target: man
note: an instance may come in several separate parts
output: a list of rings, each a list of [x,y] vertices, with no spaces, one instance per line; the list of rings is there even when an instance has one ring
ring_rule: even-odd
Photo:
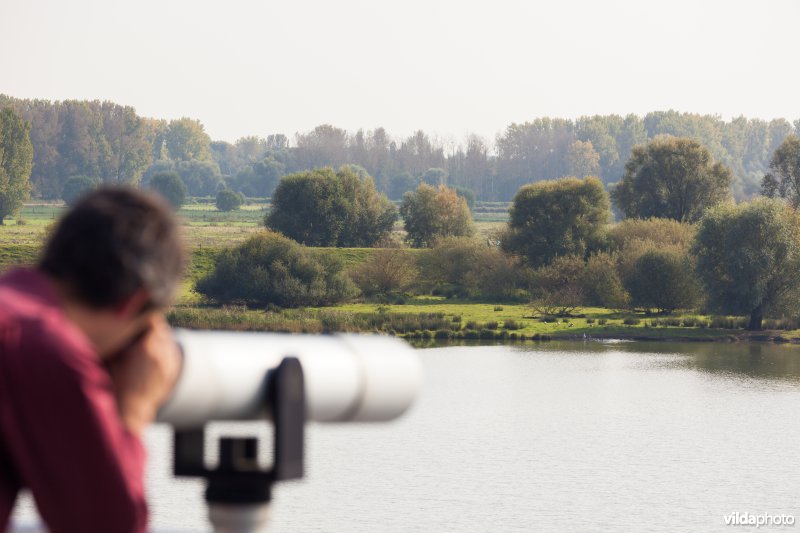
[[[104,188],[89,194],[62,219],[46,246],[36,269],[17,269],[0,278],[0,532],[5,532],[18,491],[25,487],[31,491],[39,511],[50,532],[143,532],[146,528],[147,513],[143,488],[144,450],[139,438],[174,384],[180,368],[180,354],[163,316],[182,274],[184,258],[177,225],[167,203],[150,194],[126,188]]]

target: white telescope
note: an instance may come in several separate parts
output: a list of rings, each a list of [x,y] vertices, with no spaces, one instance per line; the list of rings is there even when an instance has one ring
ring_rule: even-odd
[[[211,421],[263,419],[267,415],[263,404],[267,372],[277,366],[284,357],[296,357],[301,363],[305,385],[306,419],[320,422],[381,421],[396,418],[409,407],[420,389],[422,377],[421,365],[415,351],[402,340],[386,336],[346,334],[336,335],[306,335],[176,330],[176,338],[184,353],[181,375],[171,396],[159,412],[158,421],[168,423],[179,429],[200,427]]]
[[[411,347],[399,339],[373,335],[304,335],[176,330],[175,336],[183,351],[182,370],[171,396],[159,411],[158,421],[174,425],[173,472],[176,476],[201,477],[207,479],[206,498],[214,531],[227,533],[259,531],[266,522],[272,486],[276,481],[302,478],[304,469],[304,425],[307,420],[323,422],[380,421],[395,419],[408,408],[420,389],[422,376],[420,361]],[[270,470],[261,469],[257,460],[258,440],[254,438],[220,438],[218,467],[209,469],[204,460],[205,441],[204,428],[209,421],[270,420],[274,426],[273,464]]]

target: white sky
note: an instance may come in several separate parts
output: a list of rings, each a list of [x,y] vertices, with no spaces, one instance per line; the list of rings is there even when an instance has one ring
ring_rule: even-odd
[[[522,122],[541,116],[575,117],[588,114],[637,113],[668,109],[733,116],[800,119],[800,72],[798,65],[800,10],[799,0],[672,0],[657,2],[645,0],[456,1],[262,0],[191,1],[187,0],[0,0],[0,93],[25,98],[110,100],[135,107],[141,115],[167,119],[187,116],[200,119],[213,139],[233,141],[242,135],[293,134],[326,122],[350,130],[383,126],[396,137],[419,129],[459,141],[470,131],[491,139],[510,122]]]

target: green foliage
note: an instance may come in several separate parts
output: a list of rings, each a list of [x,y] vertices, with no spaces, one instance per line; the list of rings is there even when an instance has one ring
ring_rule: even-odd
[[[611,192],[615,205],[629,218],[645,218],[654,217],[669,218],[683,222],[695,222],[702,216],[704,210],[730,197],[731,171],[723,164],[715,162],[709,150],[693,139],[664,136],[654,139],[644,146],[636,146],[626,166],[621,182]]]
[[[401,293],[412,287],[417,281],[418,274],[415,257],[408,250],[397,248],[378,249],[369,261],[361,264],[350,272],[350,276],[359,288],[363,294],[370,296],[375,295],[387,295],[395,293]]]
[[[216,194],[216,206],[219,211],[231,211],[238,210],[244,202],[244,196],[240,193],[227,189],[223,189]]]
[[[436,188],[423,183],[413,192],[406,193],[400,208],[400,214],[403,219],[409,241],[416,247],[429,247],[437,238],[469,236],[475,233],[470,211],[464,198],[458,195],[455,190],[440,186]]]
[[[387,192],[390,198],[394,200],[398,200],[402,199],[405,193],[412,191],[419,185],[419,179],[415,178],[411,173],[405,171],[391,177],[389,181],[388,191]]]
[[[476,196],[474,191],[470,189],[456,186],[457,187],[453,187],[457,194],[463,198],[464,198],[471,212],[474,210],[476,201]]]
[[[798,309],[800,282],[800,214],[780,201],[767,199],[759,199],[742,205],[723,204],[708,211],[700,223],[693,250],[697,258],[697,272],[705,288],[709,306],[712,310],[726,314],[750,314],[749,329],[760,329],[763,317],[785,313],[796,314]]]
[[[585,296],[585,305],[615,309],[623,309],[627,307],[629,300],[629,296],[624,286],[618,271],[618,256],[612,253],[600,252],[591,255],[586,263],[584,272],[581,279]]]
[[[251,237],[240,246],[223,251],[216,259],[214,271],[197,282],[197,291],[218,303],[236,303],[262,307],[272,304],[284,307],[317,306],[331,305],[353,297],[357,291],[353,284],[342,271],[340,263],[334,260],[332,256],[313,256],[297,243],[276,233],[266,231]]]
[[[546,265],[558,256],[574,254],[583,255],[600,246],[604,226],[610,218],[610,207],[609,200],[602,183],[597,178],[589,177],[584,179],[566,178],[527,185],[519,190],[511,207],[508,228],[502,238],[502,248],[508,252],[523,255],[532,267]]]
[[[176,173],[160,173],[154,175],[150,180],[149,187],[165,198],[174,208],[178,209],[184,204],[187,193],[187,187]]]
[[[591,176],[595,176],[599,173],[600,167],[600,155],[595,151],[591,140],[584,141],[576,140],[569,146],[566,156],[570,175],[581,177]]]
[[[286,174],[286,165],[269,156],[261,161],[255,162],[240,170],[232,181],[231,186],[251,197],[264,197],[272,195],[280,180]]]
[[[678,309],[691,309],[700,301],[700,288],[688,256],[682,252],[668,248],[649,250],[636,259],[631,270],[625,279],[625,285],[630,294],[632,306],[649,310],[654,309],[660,312],[668,312]]]
[[[541,266],[533,272],[531,285],[532,289],[532,300],[531,305],[535,312],[549,316],[559,316],[568,315],[574,312],[587,301],[586,296],[586,289],[583,279],[586,269],[586,264],[582,256],[576,255],[566,255],[557,257],[547,265]]]
[[[97,180],[87,176],[74,176],[67,179],[63,186],[62,198],[68,205],[72,205],[82,196],[97,187]]]
[[[388,235],[397,217],[397,211],[385,196],[377,192],[371,177],[362,178],[349,167],[345,166],[335,173],[330,167],[286,176],[282,179],[272,199],[272,209],[265,219],[265,226],[309,246],[329,246],[356,247],[371,246]]]
[[[439,168],[430,168],[421,175],[420,179],[422,182],[435,187],[446,185],[447,179],[447,173],[445,169]]]
[[[165,133],[164,139],[165,145],[169,158],[175,161],[189,161],[194,160],[212,162],[211,147],[211,141],[199,120],[183,117],[183,118],[170,121]]]
[[[800,137],[790,134],[773,154],[769,166],[770,172],[764,176],[762,183],[762,192],[769,197],[777,196],[788,199],[795,208],[800,207]]]
[[[4,217],[15,214],[22,207],[22,203],[29,197],[31,187],[30,180],[33,158],[33,149],[29,135],[30,127],[12,108],[5,108],[0,111],[0,225],[2,225]]]
[[[695,226],[672,219],[664,218],[649,218],[647,219],[626,219],[612,226],[608,233],[609,243],[612,249],[620,251],[637,242],[647,241],[656,247],[675,246],[685,250],[691,247],[696,231]]]
[[[454,288],[453,295],[459,296],[509,298],[517,297],[527,284],[529,273],[519,260],[503,253],[499,249],[491,247],[476,239],[468,237],[450,237],[437,240],[432,248],[421,253],[418,259],[419,271],[424,273],[424,284],[428,286],[448,286]]]

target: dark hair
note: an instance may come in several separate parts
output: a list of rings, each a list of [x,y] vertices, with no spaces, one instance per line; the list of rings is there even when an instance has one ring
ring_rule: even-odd
[[[61,220],[46,245],[39,266],[43,272],[60,281],[65,282],[82,302],[96,308],[112,307],[123,302],[141,288],[145,289],[149,297],[146,307],[163,307],[169,305],[184,269],[184,252],[177,222],[168,204],[154,194],[123,186],[100,188],[82,198]]]

